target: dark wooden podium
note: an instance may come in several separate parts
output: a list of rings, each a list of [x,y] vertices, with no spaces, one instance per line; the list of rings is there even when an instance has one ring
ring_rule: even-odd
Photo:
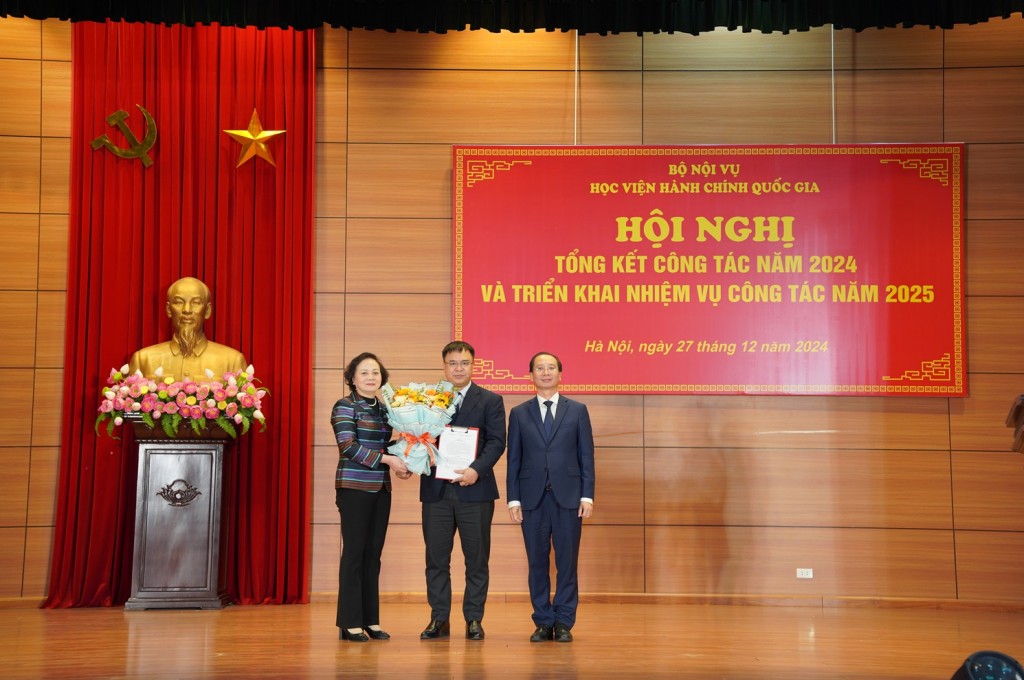
[[[232,440],[218,427],[207,428],[201,438],[183,427],[178,438],[169,438],[159,429],[150,429],[139,417],[129,418],[135,434],[138,450],[138,472],[132,585],[131,596],[124,605],[127,610],[181,608],[220,609],[229,603],[220,583],[220,530],[223,462],[225,453],[232,446]]]
[[[1016,400],[1011,408],[1006,420],[1006,425],[1015,429],[1015,435],[1012,450],[1020,452],[1024,452],[1024,395],[1020,395]]]

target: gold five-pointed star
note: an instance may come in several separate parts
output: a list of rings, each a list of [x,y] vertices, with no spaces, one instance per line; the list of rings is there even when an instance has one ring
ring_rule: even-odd
[[[263,130],[256,110],[254,110],[247,130],[222,130],[243,145],[236,167],[240,166],[255,156],[263,158],[273,166],[277,167],[271,153],[266,144],[267,139],[286,132],[283,130]]]

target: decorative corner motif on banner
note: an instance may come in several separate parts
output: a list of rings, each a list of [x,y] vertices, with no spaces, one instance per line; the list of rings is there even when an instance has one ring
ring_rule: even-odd
[[[150,167],[153,162],[148,153],[155,143],[157,138],[157,127],[153,117],[142,105],[136,105],[143,115],[146,123],[146,133],[141,142],[125,122],[129,114],[120,108],[105,119],[108,124],[119,129],[129,144],[129,149],[124,149],[116,146],[105,133],[91,141],[92,150],[97,150],[101,147],[105,147],[110,152],[123,159],[140,159],[144,167]]]
[[[178,479],[173,482],[165,486],[157,495],[163,498],[173,507],[184,507],[188,505],[198,497],[202,493],[186,481],[181,479]]]
[[[917,170],[919,178],[926,179],[932,179],[937,181],[944,186],[948,186],[949,180],[949,159],[937,158],[935,159],[880,159],[880,163],[884,164],[889,163],[898,163],[903,169],[910,170]]]
[[[277,135],[284,134],[286,130],[263,130],[256,109],[254,109],[247,130],[222,130],[243,146],[235,167],[239,167],[254,157],[259,156],[276,168],[276,164],[266,143],[269,139]]]
[[[920,370],[907,370],[900,376],[883,376],[884,381],[920,380],[937,381],[949,381],[952,376],[952,366],[950,354],[947,353],[938,359],[930,361],[925,361],[921,362]]]
[[[494,161],[476,160],[466,162],[466,184],[467,188],[473,186],[475,182],[494,179],[499,171],[507,171],[516,165],[531,165],[532,161],[510,161],[498,160]]]

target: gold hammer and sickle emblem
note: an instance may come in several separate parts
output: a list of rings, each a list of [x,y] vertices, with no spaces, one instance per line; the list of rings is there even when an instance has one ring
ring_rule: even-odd
[[[140,159],[145,167],[149,167],[153,162],[148,153],[155,143],[157,135],[157,127],[151,114],[142,105],[136,105],[143,115],[146,122],[146,134],[141,143],[125,122],[128,116],[127,112],[123,110],[117,110],[106,118],[107,123],[118,128],[127,140],[130,148],[124,149],[115,145],[105,133],[91,141],[92,150],[96,150],[103,146],[120,158],[131,159],[136,158]]]

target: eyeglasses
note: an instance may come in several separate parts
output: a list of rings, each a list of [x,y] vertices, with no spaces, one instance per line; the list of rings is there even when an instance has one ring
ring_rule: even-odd
[[[461,361],[447,361],[446,364],[449,368],[467,368],[471,367],[473,362],[470,360],[465,360]]]

